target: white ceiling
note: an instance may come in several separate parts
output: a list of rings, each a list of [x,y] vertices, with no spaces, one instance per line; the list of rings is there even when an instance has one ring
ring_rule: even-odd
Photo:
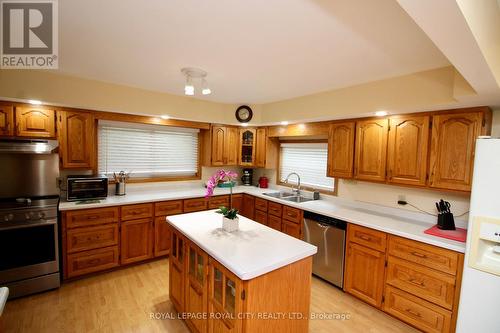
[[[179,69],[188,66],[202,68],[209,73],[208,78],[213,94],[205,99],[228,103],[265,103],[449,65],[448,61],[421,30],[394,0],[255,0],[251,1],[235,0],[202,1],[190,0],[150,0],[146,1],[128,0],[59,0],[60,72],[77,76],[182,95],[184,79]]]

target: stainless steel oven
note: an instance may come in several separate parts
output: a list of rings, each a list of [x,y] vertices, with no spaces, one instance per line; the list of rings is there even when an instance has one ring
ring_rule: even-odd
[[[39,199],[16,199],[15,203],[9,200],[0,201],[0,207],[9,206],[8,213],[5,209],[0,209],[0,256],[0,285],[7,285],[10,290],[10,297],[18,297],[44,290],[56,288],[60,286],[59,265],[59,257],[57,211],[58,197]]]
[[[59,174],[59,157],[56,151],[58,141],[52,140],[0,140],[0,286],[6,286],[10,288],[9,299],[55,288],[60,287],[59,260],[58,217],[59,190],[57,185]]]
[[[107,177],[96,177],[74,176],[68,176],[67,183],[67,201],[75,201],[84,200],[101,199],[106,198],[108,194],[108,181]]]

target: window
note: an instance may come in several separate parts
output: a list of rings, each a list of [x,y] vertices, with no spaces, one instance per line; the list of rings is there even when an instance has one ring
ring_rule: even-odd
[[[288,174],[292,172],[298,173],[301,179],[301,185],[311,188],[330,191],[334,191],[334,179],[326,176],[327,172],[327,143],[287,143],[283,142],[280,146],[280,168],[279,172],[280,178],[280,182],[284,182]],[[289,180],[290,184],[297,184],[297,180],[295,176],[291,176]]]
[[[164,177],[181,177],[198,176],[198,130],[163,126],[121,122],[100,121],[98,128],[98,173],[110,176],[115,172],[123,171],[130,172],[130,177],[141,178]]]

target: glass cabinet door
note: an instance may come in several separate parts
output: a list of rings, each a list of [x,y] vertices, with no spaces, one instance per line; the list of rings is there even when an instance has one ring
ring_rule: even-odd
[[[255,129],[241,129],[240,132],[240,164],[243,165],[249,165],[249,166],[254,164],[255,154],[255,150],[256,134]]]

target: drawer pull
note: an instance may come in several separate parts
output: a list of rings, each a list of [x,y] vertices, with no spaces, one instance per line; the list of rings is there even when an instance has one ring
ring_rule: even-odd
[[[405,313],[406,312],[420,318],[421,316],[421,314],[408,308],[409,309],[405,309]]]
[[[363,235],[359,235],[359,239],[360,238],[366,241],[370,241],[373,239],[369,236],[365,235],[361,234]]]
[[[417,257],[422,258],[427,258],[427,255],[414,251],[412,252],[411,253],[411,254]]]
[[[92,216],[88,216],[87,219],[90,220],[95,220],[99,218],[99,216],[97,215],[90,215]]]
[[[93,259],[91,260],[90,261],[89,259],[88,264],[93,265],[100,264],[101,260],[102,259]]]
[[[409,281],[411,283],[419,286],[423,286],[421,287],[425,286],[424,282],[418,280],[413,278],[410,278]]]

